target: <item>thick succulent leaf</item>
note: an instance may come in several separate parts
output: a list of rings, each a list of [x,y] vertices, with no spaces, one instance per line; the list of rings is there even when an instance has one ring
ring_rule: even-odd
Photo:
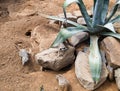
[[[67,19],[66,12],[66,7],[73,3],[78,3],[76,4],[81,3],[77,0],[65,0],[65,1],[63,5],[63,10],[65,18]]]
[[[94,7],[95,9],[96,0],[94,0]]]
[[[90,48],[89,61],[91,73],[93,79],[96,84],[99,82],[101,74],[102,60],[99,49],[98,44],[98,37],[93,35],[94,36],[90,36]]]
[[[112,10],[107,20],[106,19],[106,23],[108,23],[112,17],[113,17],[117,10],[120,3],[120,0],[115,4],[115,5]]]
[[[116,32],[112,23],[106,23],[108,24],[103,25],[105,26],[99,25],[96,26],[96,31],[99,30],[101,32],[106,31],[110,31],[116,33]]]
[[[110,21],[110,23],[113,23],[120,22],[120,15],[117,16]]]
[[[104,32],[100,34],[106,36],[111,36],[116,38],[119,39],[120,39],[120,34],[116,33],[108,32]]]
[[[66,22],[72,25],[79,27],[83,27],[83,28],[85,27],[77,23],[70,20],[66,20],[66,19],[54,16],[44,15],[46,14],[41,14],[41,16],[42,16],[49,19],[56,20],[63,22]]]
[[[63,5],[64,9],[65,8],[71,4],[74,3],[81,3],[77,0],[65,0],[65,1]]]
[[[92,25],[92,21],[90,17],[87,12],[86,8],[82,0],[79,0],[80,4],[78,4],[82,14],[88,27],[90,27],[91,29]]]
[[[92,23],[91,25],[91,20],[89,15],[88,14],[86,10],[86,8],[82,0],[67,0],[64,2],[63,9],[65,17],[66,18],[67,18],[66,13],[66,7],[75,2],[75,4],[76,2],[81,10],[81,12],[83,16],[85,19],[86,23],[88,27],[91,27]]]
[[[100,17],[103,24],[105,23],[105,20],[108,12],[109,0],[104,0],[103,6],[100,7],[104,7],[102,9],[101,16],[102,17]]]
[[[104,3],[104,0],[96,0],[96,2],[93,14],[94,14],[93,17],[93,22],[92,23],[93,27],[97,25],[102,25],[102,21],[101,16],[103,8],[100,7],[103,7]],[[99,19],[98,17],[99,15]]]
[[[112,23],[108,23],[104,25],[104,27],[113,32],[116,33],[116,32]]]
[[[85,29],[78,27],[71,27],[67,28],[61,28],[60,32],[59,32],[57,37],[51,46],[52,47],[56,47],[61,43],[63,42],[70,37],[79,32],[87,32],[88,30],[87,31],[85,27]]]

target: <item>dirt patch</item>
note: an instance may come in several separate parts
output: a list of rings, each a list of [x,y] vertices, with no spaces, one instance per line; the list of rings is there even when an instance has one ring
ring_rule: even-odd
[[[39,26],[38,32],[40,33],[41,40],[39,40],[41,44],[41,47],[36,50],[36,47],[33,54],[39,51],[41,51],[49,47],[52,42],[51,36],[53,36],[50,34],[55,34],[54,38],[59,30],[59,29],[58,25],[54,24],[50,25],[47,20],[35,13],[37,12],[42,13],[53,15],[57,15],[58,13],[62,13],[62,11],[61,4],[62,6],[64,0],[13,0],[0,0],[0,50],[0,91],[39,91],[41,86],[43,85],[45,89],[45,91],[59,91],[57,82],[55,78],[56,75],[61,73],[62,74],[69,80],[72,87],[72,91],[86,91],[79,83],[76,78],[74,71],[74,64],[68,70],[56,72],[48,70],[49,71],[42,72],[40,71],[40,67],[39,65],[35,63],[34,59],[32,59],[29,63],[24,66],[22,66],[21,59],[18,54],[19,50],[18,47],[27,49],[29,52],[32,47],[31,43],[31,33],[35,28],[35,27]],[[114,82],[105,81],[107,82],[101,86],[97,91],[117,91],[117,88]],[[83,0],[86,2],[87,8],[91,9],[90,8],[92,4],[92,0]],[[71,5],[69,9],[68,10],[70,13],[72,10],[76,10],[79,8],[75,5]],[[26,14],[26,9],[31,10],[30,12]],[[49,39],[51,40],[49,43]],[[31,11],[32,12],[32,16],[31,13]],[[32,11],[37,11],[35,12]]]

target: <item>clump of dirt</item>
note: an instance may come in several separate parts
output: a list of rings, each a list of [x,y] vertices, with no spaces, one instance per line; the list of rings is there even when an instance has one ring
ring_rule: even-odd
[[[31,31],[33,31],[37,25],[38,27],[39,25],[39,30],[40,34],[42,34],[41,38],[41,42],[42,48],[37,50],[38,49],[35,49],[33,54],[44,49],[46,49],[51,45],[52,41],[50,42],[45,42],[48,41],[51,37],[51,33],[57,35],[57,34],[59,30],[59,26],[55,24],[48,24],[48,20],[45,19],[40,16],[39,13],[43,13],[51,15],[57,15],[62,12],[62,8],[61,7],[63,3],[64,0],[0,0],[0,91],[39,91],[42,84],[45,89],[45,91],[59,91],[58,85],[56,80],[55,77],[57,74],[62,74],[69,80],[72,87],[72,91],[86,91],[79,83],[76,78],[74,71],[74,64],[68,69],[70,70],[62,70],[58,72],[53,72],[55,71],[48,70],[44,72],[40,71],[40,67],[39,65],[35,63],[34,58],[31,57],[31,60],[24,66],[22,66],[21,58],[19,56],[18,51],[19,53],[19,48],[23,48],[29,51],[33,47],[31,44]],[[117,91],[117,88],[114,82],[111,83],[108,81],[97,90],[95,91]],[[84,0],[86,4],[88,9],[90,9],[92,0]],[[72,10],[76,10],[79,8],[75,5],[72,5],[68,10],[70,13]],[[113,2],[115,0],[112,0],[112,4]]]

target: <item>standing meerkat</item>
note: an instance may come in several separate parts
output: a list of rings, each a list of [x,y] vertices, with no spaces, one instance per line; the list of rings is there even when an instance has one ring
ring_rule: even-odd
[[[57,77],[56,78],[58,82],[60,91],[71,91],[69,82],[65,77],[60,74],[55,76]]]

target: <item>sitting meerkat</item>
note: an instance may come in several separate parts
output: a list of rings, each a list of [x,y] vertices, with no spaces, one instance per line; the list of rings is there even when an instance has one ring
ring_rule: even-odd
[[[60,91],[72,91],[70,89],[70,85],[68,80],[63,76],[60,74],[55,76],[57,77],[56,78],[58,82]]]

